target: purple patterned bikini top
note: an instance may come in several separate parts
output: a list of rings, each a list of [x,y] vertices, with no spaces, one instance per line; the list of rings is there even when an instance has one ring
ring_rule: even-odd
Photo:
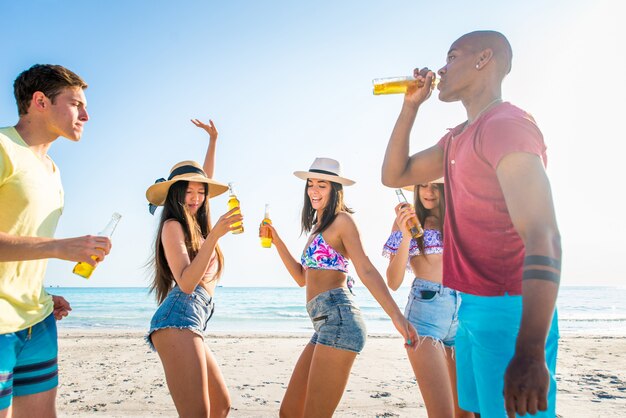
[[[441,231],[436,229],[425,229],[423,237],[424,239],[424,254],[428,255],[431,254],[443,254],[443,244]],[[396,254],[402,239],[402,232],[398,230],[394,230],[390,235],[383,248],[383,255],[386,257]],[[409,247],[409,258],[415,256],[421,255],[416,239],[411,239]]]
[[[304,251],[301,257],[301,265],[306,269],[333,270],[341,271],[347,274],[348,270],[348,260],[342,255],[335,250],[327,243],[325,241],[320,232],[312,241]]]

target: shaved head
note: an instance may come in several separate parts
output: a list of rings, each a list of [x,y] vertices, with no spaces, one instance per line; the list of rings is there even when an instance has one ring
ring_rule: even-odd
[[[510,44],[506,37],[499,32],[484,30],[486,31],[475,31],[464,35],[457,40],[453,45],[462,45],[469,48],[474,52],[478,52],[489,49],[493,52],[493,56],[496,61],[499,75],[503,78],[510,72],[512,64],[512,49]]]

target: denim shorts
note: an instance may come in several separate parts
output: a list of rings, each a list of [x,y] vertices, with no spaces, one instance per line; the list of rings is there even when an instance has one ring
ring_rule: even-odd
[[[166,298],[157,309],[151,320],[150,329],[146,337],[146,339],[152,349],[155,350],[154,346],[151,340],[151,334],[155,331],[166,328],[188,329],[204,338],[204,336],[209,320],[212,316],[214,311],[214,304],[212,298],[204,288],[200,286],[196,286],[194,292],[190,294],[185,293],[176,285],[168,294]]]
[[[0,411],[7,408],[11,405],[13,396],[21,396],[30,395],[47,391],[58,386],[58,374],[57,357],[58,349],[56,321],[52,313],[46,319],[24,330],[0,335]]]
[[[429,337],[436,341],[440,341],[447,347],[454,347],[458,325],[458,313],[461,301],[460,293],[441,284],[419,278],[415,278],[412,285],[404,315],[414,327],[420,337]]]
[[[359,309],[348,289],[341,287],[324,292],[316,296],[307,303],[306,307],[313,324],[315,331],[310,341],[311,344],[320,344],[340,349],[358,353],[363,349],[366,338],[366,328]]]

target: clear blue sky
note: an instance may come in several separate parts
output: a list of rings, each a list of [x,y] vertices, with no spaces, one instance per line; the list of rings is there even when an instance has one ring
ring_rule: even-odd
[[[532,113],[542,129],[548,147],[550,175],[564,250],[563,284],[622,284],[626,278],[624,168],[623,100],[626,95],[626,58],[622,51],[626,33],[620,1],[555,0],[448,2],[403,1],[229,2],[191,1],[0,1],[2,60],[0,68],[0,126],[13,125],[18,120],[11,87],[17,74],[35,63],[59,63],[80,74],[91,86],[86,90],[91,118],[79,144],[60,138],[50,152],[62,171],[67,203],[56,234],[59,238],[98,232],[115,210],[124,215],[114,237],[114,250],[88,282],[71,274],[72,262],[50,261],[46,284],[66,286],[143,286],[150,278],[143,266],[152,252],[157,220],[147,212],[144,190],[159,177],[166,177],[172,164],[185,159],[202,160],[209,137],[189,122],[189,118],[213,119],[219,130],[216,179],[237,184],[247,232],[220,240],[227,260],[223,286],[294,285],[274,249],[261,249],[256,233],[266,202],[271,204],[273,220],[294,255],[299,254],[306,240],[298,234],[304,184],[291,173],[307,169],[316,155],[340,159],[346,175],[358,183],[345,191],[348,204],[355,209],[366,252],[382,273],[387,263],[379,254],[393,221],[394,193],[380,184],[380,170],[384,149],[401,105],[401,96],[374,97],[371,93],[372,78],[409,74],[415,66],[441,67],[450,44],[463,33],[478,29],[498,29],[508,37],[514,49],[513,71],[504,83],[504,98]],[[451,127],[466,119],[461,103],[443,104],[434,97],[421,109],[412,138],[413,152],[432,145]],[[226,195],[211,201],[214,219],[226,210]]]

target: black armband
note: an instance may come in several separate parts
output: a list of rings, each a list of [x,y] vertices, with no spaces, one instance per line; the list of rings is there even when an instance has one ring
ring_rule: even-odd
[[[531,279],[535,279],[549,281],[559,284],[560,282],[560,273],[556,273],[552,271],[535,269],[524,270],[522,279],[524,280]]]
[[[537,255],[530,255],[525,257],[524,262],[524,266],[535,265],[550,267],[560,271],[561,269],[561,260],[545,256]]]

